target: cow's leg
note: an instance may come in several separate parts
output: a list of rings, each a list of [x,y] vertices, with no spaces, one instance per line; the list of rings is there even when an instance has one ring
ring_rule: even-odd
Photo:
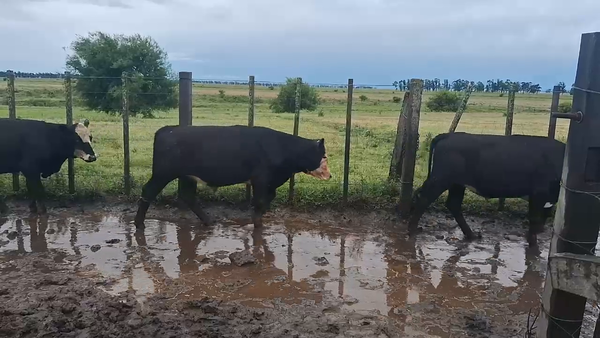
[[[466,238],[466,239],[471,240],[475,239],[475,236],[473,232],[466,222],[462,213],[462,205],[464,197],[465,191],[465,186],[456,184],[452,185],[448,192],[448,196],[445,204],[448,209],[451,213],[455,219]]]
[[[272,187],[265,183],[263,183],[260,179],[253,182],[253,191],[252,202],[254,209],[252,218],[255,228],[263,227],[263,222],[262,218],[263,216],[269,208],[271,203],[276,195],[276,187]]]
[[[8,207],[5,201],[5,197],[4,196],[0,196],[0,216],[8,211]]]
[[[138,210],[136,214],[134,222],[137,229],[144,229],[144,220],[150,204],[171,180],[169,179],[158,178],[153,175],[147,183],[143,186],[142,191],[141,197],[138,201]]]
[[[39,174],[28,174],[24,175],[26,179],[26,183],[29,196],[30,196],[31,202],[29,205],[30,211],[32,213],[45,214],[47,211],[44,201],[45,197],[45,193],[43,185],[40,178]]]
[[[203,209],[202,209],[197,201],[196,191],[186,191],[182,197],[186,204],[192,211],[204,224],[209,226],[214,224],[213,222]],[[191,178],[187,177],[183,177],[179,179],[186,180],[191,182],[195,182]]]
[[[439,180],[427,178],[421,187],[416,190],[412,200],[411,212],[408,224],[409,236],[415,235],[418,231],[418,223],[425,211],[444,191],[449,188],[445,185],[441,184]]]
[[[528,209],[529,227],[527,236],[527,240],[530,248],[534,248],[537,247],[537,234],[541,233],[544,229],[544,225],[547,215],[544,209],[546,202],[544,202],[548,199],[543,196],[530,196],[529,201],[529,211]]]

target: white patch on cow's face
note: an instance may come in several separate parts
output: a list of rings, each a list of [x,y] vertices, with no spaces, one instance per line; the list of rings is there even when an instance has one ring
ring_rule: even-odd
[[[312,176],[321,180],[327,180],[331,179],[331,174],[328,167],[327,160],[327,155],[325,154],[321,160],[319,168],[316,169],[307,173],[308,175]]]
[[[90,130],[82,123],[77,123],[75,130],[76,134],[79,136],[83,143],[89,145],[89,149],[95,154],[90,154],[83,150],[79,149],[75,149],[74,156],[83,160],[87,162],[91,162],[95,161],[99,154],[94,153],[92,146],[92,138]]]
[[[552,208],[553,206],[554,205],[548,202],[546,202],[546,204],[544,206],[545,209]]]
[[[84,143],[89,143],[91,146],[91,140],[90,138],[91,134],[88,128],[85,127],[82,123],[78,123],[75,129],[75,131],[79,136],[83,142]]]

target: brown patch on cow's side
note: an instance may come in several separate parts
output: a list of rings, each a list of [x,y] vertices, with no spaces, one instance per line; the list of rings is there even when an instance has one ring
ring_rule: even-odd
[[[309,171],[307,174],[321,180],[327,180],[331,179],[331,175],[327,162],[327,155],[325,155],[322,159],[319,168],[316,169],[312,171]]]

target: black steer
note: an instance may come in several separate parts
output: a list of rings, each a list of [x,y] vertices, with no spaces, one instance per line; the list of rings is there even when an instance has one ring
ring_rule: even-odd
[[[34,213],[38,211],[43,214],[47,211],[44,202],[44,190],[40,176],[46,178],[59,171],[63,163],[69,158],[78,157],[89,163],[96,160],[96,156],[91,146],[92,138],[89,128],[89,121],[69,125],[50,123],[34,120],[0,118],[0,174],[21,172],[26,179],[27,188],[31,199],[30,210]]]
[[[445,191],[449,190],[446,205],[468,240],[473,239],[474,235],[463,216],[461,208],[466,187],[484,198],[523,198],[529,200],[529,228],[527,239],[531,247],[537,246],[537,234],[543,231],[543,226],[548,215],[546,208],[551,208],[558,200],[565,148],[564,143],[546,137],[519,135],[506,136],[473,134],[458,132],[437,135],[431,142],[428,167],[428,176],[422,186],[415,191],[408,226],[410,236],[417,232],[417,225],[425,209]]]
[[[135,219],[135,224],[138,229],[143,228],[146,214],[150,203],[168,183],[177,178],[184,180],[192,180],[207,185],[215,190],[220,187],[247,182],[251,184],[253,193],[252,204],[254,208],[253,219],[255,227],[262,227],[262,216],[267,211],[276,195],[276,189],[282,185],[295,173],[302,172],[323,180],[332,178],[328,168],[324,139],[311,140],[262,127],[237,126],[168,126],[160,128],[154,135],[152,176],[142,189],[142,195],[138,203],[138,209]],[[185,202],[201,221],[208,225],[212,223],[207,214],[196,204],[195,191],[183,197]]]

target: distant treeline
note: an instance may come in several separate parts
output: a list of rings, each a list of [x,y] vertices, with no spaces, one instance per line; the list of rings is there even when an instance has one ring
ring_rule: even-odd
[[[480,81],[471,81],[463,79],[452,80],[435,78],[433,79],[424,79],[424,91],[438,91],[442,90],[455,91],[464,91],[471,82],[473,85],[473,90],[477,92],[497,92],[502,93],[507,92],[512,88],[522,93],[537,93],[542,92],[541,86],[535,83],[496,79],[487,80],[485,83]],[[65,73],[35,72],[28,72],[14,71],[16,78],[60,79],[65,77]],[[248,81],[236,80],[204,80],[198,79],[192,81],[195,83],[221,85],[248,85]],[[409,90],[410,79],[395,81],[391,84],[396,90],[404,91]],[[286,83],[256,81],[255,86],[268,87],[272,89],[283,85]],[[334,88],[338,89],[345,88],[346,84],[309,84],[313,87],[324,88]],[[355,85],[355,88],[369,89],[373,89],[380,86],[362,85]],[[568,91],[564,82],[557,83],[563,93],[569,92]],[[7,77],[7,71],[0,71],[0,77]],[[545,92],[551,92],[551,89],[546,89]]]

